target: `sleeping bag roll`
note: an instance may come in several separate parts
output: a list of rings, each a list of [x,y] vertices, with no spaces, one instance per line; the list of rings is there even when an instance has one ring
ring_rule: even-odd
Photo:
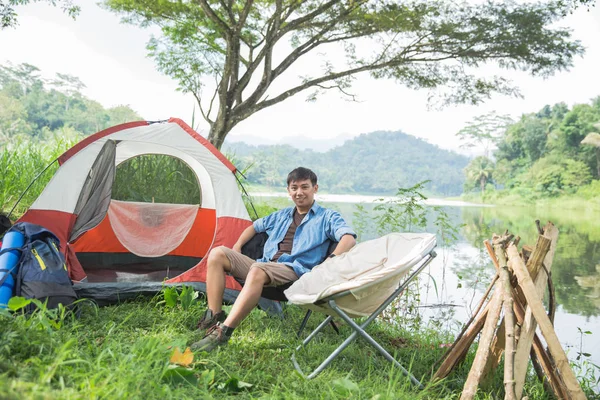
[[[0,254],[0,282],[4,281],[0,287],[0,308],[6,308],[9,300],[12,297],[14,285],[14,280],[11,272],[16,268],[22,252],[18,250],[9,250]],[[2,243],[2,251],[12,248],[21,248],[24,244],[25,237],[22,233],[12,230],[5,234]]]

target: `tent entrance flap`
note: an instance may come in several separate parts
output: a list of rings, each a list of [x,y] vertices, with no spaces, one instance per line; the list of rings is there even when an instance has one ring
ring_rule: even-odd
[[[198,212],[198,205],[169,204],[153,203],[131,202],[112,200],[108,210],[109,220],[116,237],[123,246],[133,254],[143,257],[159,257],[167,254],[179,246],[189,233]]]
[[[80,193],[74,212],[77,218],[71,232],[68,241],[72,242],[84,233],[100,224],[107,212],[111,199],[112,188],[115,176],[115,162],[117,141],[113,140],[107,140],[98,154],[92,166],[89,171]]]

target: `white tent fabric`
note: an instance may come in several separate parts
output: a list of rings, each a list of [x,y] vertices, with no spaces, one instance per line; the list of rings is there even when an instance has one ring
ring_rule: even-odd
[[[73,214],[82,187],[98,154],[107,140],[118,141],[116,152],[116,163],[118,164],[132,157],[142,154],[167,154],[178,158],[187,163],[198,177],[202,195],[202,207],[216,209],[217,217],[230,217],[248,220],[249,218],[238,189],[234,174],[207,148],[191,136],[178,123],[161,123],[124,129],[98,139],[76,153],[60,167],[44,190],[29,209],[38,210],[55,210]]]
[[[142,257],[160,257],[167,254],[181,244],[191,229],[198,211],[198,205],[192,205],[130,202],[112,200],[108,210],[109,221],[118,240],[132,253]]]
[[[304,275],[284,292],[290,302],[313,310],[331,314],[326,304],[314,305],[317,301],[349,289],[350,294],[336,300],[337,305],[352,317],[368,316],[394,292],[403,276],[436,247],[436,235],[427,233],[392,233],[380,238],[363,242],[338,257],[330,258],[314,268],[311,272]]]

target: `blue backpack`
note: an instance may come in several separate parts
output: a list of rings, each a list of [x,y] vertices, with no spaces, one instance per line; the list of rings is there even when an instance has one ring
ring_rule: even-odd
[[[72,282],[69,276],[64,256],[60,251],[60,241],[52,232],[38,225],[25,222],[20,222],[11,227],[9,231],[16,231],[24,235],[24,245],[19,248],[9,248],[1,251],[17,250],[21,252],[17,268],[13,271],[14,285],[13,295],[47,302],[47,309],[56,308],[60,302],[65,306],[72,304],[78,298],[72,286]],[[32,306],[28,312],[36,307]]]

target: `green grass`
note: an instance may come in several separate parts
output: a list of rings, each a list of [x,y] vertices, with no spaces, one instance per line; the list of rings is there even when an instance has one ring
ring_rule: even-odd
[[[166,379],[170,356],[175,346],[182,350],[198,338],[193,328],[204,309],[204,301],[197,302],[187,310],[166,307],[160,294],[153,299],[141,298],[135,301],[103,308],[85,307],[79,319],[67,318],[59,329],[48,326],[46,317],[40,313],[29,316],[0,316],[0,399],[170,399],[229,398],[233,396],[243,399],[380,399],[459,398],[473,354],[444,381],[434,384],[428,383],[432,366],[445,350],[439,346],[453,339],[447,335],[426,328],[412,333],[381,321],[371,325],[369,331],[376,340],[393,353],[427,386],[423,392],[413,388],[405,377],[370,346],[359,339],[348,348],[321,374],[313,380],[304,380],[294,369],[290,359],[293,350],[299,343],[296,332],[304,312],[295,306],[287,306],[283,321],[256,309],[236,331],[229,344],[212,353],[197,352],[191,367],[192,381]],[[328,327],[304,350],[299,353],[298,360],[305,370],[314,367],[341,343],[342,338]],[[497,376],[490,387],[480,391],[478,399],[498,398],[502,392],[502,376]],[[532,380],[527,389],[531,399],[547,399],[539,383]],[[322,319],[313,313],[307,329],[313,329]],[[236,380],[253,385],[244,389],[237,389]],[[340,329],[345,338],[350,332],[350,328],[341,324]]]

